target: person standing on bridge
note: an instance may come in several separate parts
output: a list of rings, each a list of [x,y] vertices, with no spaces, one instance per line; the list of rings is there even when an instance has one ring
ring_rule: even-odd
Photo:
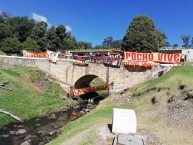
[[[114,87],[114,82],[113,80],[110,84],[110,88],[113,89]]]

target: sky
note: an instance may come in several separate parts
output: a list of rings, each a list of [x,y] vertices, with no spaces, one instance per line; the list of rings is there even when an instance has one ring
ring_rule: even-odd
[[[57,26],[61,24],[65,26],[67,30],[71,32],[72,36],[76,36],[75,37],[77,41],[91,42],[93,46],[101,45],[104,39],[110,36],[113,37],[113,40],[122,40],[130,24],[134,17],[142,14],[150,17],[154,22],[156,27],[167,34],[167,40],[171,45],[176,44],[180,46],[183,44],[181,38],[182,35],[188,35],[193,36],[193,0],[126,0],[16,0],[0,0],[0,12],[5,11],[10,12],[12,16],[27,16],[32,19],[36,21],[43,21],[47,22],[49,26]]]

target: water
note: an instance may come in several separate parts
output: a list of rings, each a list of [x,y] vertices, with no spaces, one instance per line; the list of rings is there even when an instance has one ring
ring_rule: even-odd
[[[54,113],[47,116],[32,118],[28,120],[25,120],[24,123],[12,123],[8,125],[7,125],[0,129],[0,145],[19,145],[24,142],[27,141],[32,145],[42,145],[49,142],[51,140],[55,137],[59,135],[61,131],[60,128],[62,127],[70,121],[76,119],[84,114],[86,109],[90,109],[94,106],[83,103],[78,105],[74,107],[70,107],[70,106],[66,109],[65,110]],[[21,132],[25,130],[26,132],[23,134],[18,133],[19,129]]]

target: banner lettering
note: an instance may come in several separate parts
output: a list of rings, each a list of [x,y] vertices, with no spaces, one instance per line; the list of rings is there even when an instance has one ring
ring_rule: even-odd
[[[47,57],[47,52],[31,52],[24,50],[23,51],[23,57],[32,57],[39,58],[43,58]]]
[[[180,64],[181,58],[182,53],[181,55],[181,53],[171,54],[155,53],[145,53],[129,52],[125,52],[125,56],[124,61],[129,61],[144,62],[154,62],[161,63],[176,64]]]

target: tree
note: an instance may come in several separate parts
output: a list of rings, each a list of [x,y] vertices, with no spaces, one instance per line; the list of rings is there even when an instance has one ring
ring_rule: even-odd
[[[81,49],[87,49],[92,48],[92,43],[86,42],[78,42],[77,45],[78,43],[78,48]]]
[[[171,46],[169,42],[166,42],[166,47],[170,47]]]
[[[190,36],[188,35],[185,35],[181,36],[181,38],[183,42],[183,47],[189,47]]]
[[[193,47],[193,38],[192,36],[191,43],[191,47]]]
[[[0,24],[0,41],[11,36],[12,33],[11,32],[10,27],[5,24],[1,23]]]
[[[46,39],[48,40],[47,43],[47,47],[51,50],[55,51],[65,49],[64,45],[67,45],[65,44],[69,41],[65,39],[67,35],[66,34],[66,29],[63,25],[59,25],[55,28],[53,25],[50,29],[49,28],[46,34]]]
[[[36,41],[31,38],[29,38],[24,42],[22,44],[22,50],[27,50],[33,52],[41,52],[41,48],[40,50],[41,46],[38,45]]]
[[[65,38],[64,42],[62,44],[62,50],[76,49],[78,48],[78,45],[75,37],[68,37],[66,38]]]
[[[142,15],[138,16],[136,16],[132,21],[129,27],[126,32],[125,37],[124,35],[122,43],[121,45],[124,50],[128,50],[133,51],[143,52],[158,51],[159,44],[155,27],[154,23],[149,17]]]
[[[52,50],[53,51],[57,51],[58,50],[59,42],[59,38],[57,36],[56,31],[54,26],[50,27],[52,28],[49,28],[46,34],[46,38],[48,41],[47,40],[47,45],[48,49]]]
[[[59,43],[58,41],[58,45],[59,44],[57,49],[61,50],[64,49],[65,49],[63,45],[65,42],[65,40],[67,36],[66,32],[66,28],[62,25],[61,24],[56,27],[56,32]]]
[[[167,42],[166,41],[167,37],[165,33],[158,29],[156,29],[157,38],[159,46],[158,48],[160,48],[166,46],[167,46]]]
[[[10,13],[6,11],[2,11],[0,14],[0,15],[4,20],[11,17],[11,14]]]
[[[32,32],[30,36],[34,41],[35,39],[37,43],[40,47],[41,45],[41,50],[44,51],[47,47],[47,40],[45,35],[47,31],[47,23],[45,22],[40,22],[36,23],[32,30]]]
[[[100,45],[97,45],[93,48],[97,49],[101,49],[104,48]]]
[[[123,40],[113,40],[113,37],[110,36],[106,38],[103,40],[103,42],[101,46],[104,48],[104,47],[109,48],[120,48],[121,46],[121,41]]]
[[[0,43],[1,49],[4,53],[9,54],[20,54],[21,52],[21,44],[17,38],[16,37],[10,38],[12,37],[5,39]]]
[[[61,40],[63,40],[66,36],[66,28],[64,26],[60,24],[60,26],[59,24],[56,28],[56,33]]]
[[[171,47],[175,47],[174,48],[178,47],[178,44],[175,44]]]
[[[34,20],[27,18],[29,17],[23,16],[25,17],[16,17],[8,18],[7,20],[7,24],[10,26],[13,36],[17,37],[20,42],[23,42],[31,35],[32,29],[33,28],[35,24]]]
[[[5,22],[3,17],[1,15],[0,17],[0,23],[3,23],[4,25],[4,21]]]
[[[112,48],[121,48],[121,46],[122,40],[114,40],[112,43]]]
[[[4,23],[5,24],[7,19],[10,18],[11,18],[11,14],[8,12],[4,11],[0,13],[0,23]]]
[[[109,37],[105,38],[102,44],[103,47],[111,47],[112,46],[113,38],[114,37]]]

